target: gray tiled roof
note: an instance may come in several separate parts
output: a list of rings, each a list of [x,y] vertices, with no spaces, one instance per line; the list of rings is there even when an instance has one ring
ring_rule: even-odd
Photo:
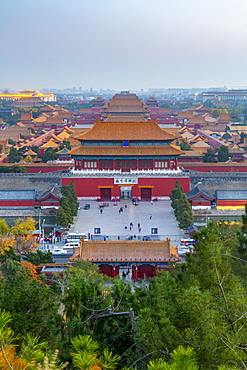
[[[16,190],[6,190],[0,189],[0,200],[34,200],[36,195],[36,190],[34,189]]]
[[[247,190],[217,190],[216,188],[216,196],[217,200],[247,200]]]
[[[50,194],[52,194],[56,197],[60,199],[61,199],[62,195],[60,191],[57,187],[53,187],[53,188],[48,190],[45,192],[37,194],[37,200],[39,200],[43,199]]]
[[[213,199],[212,195],[211,195],[207,192],[202,189],[197,185],[197,186],[190,191],[186,193],[187,198],[190,199],[196,198],[200,196],[201,194],[203,198],[204,197],[207,198],[211,200]]]

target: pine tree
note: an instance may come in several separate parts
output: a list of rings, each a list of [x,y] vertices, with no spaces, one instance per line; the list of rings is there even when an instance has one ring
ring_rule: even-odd
[[[68,218],[66,213],[62,207],[59,207],[56,218],[56,221],[57,225],[60,225],[66,228],[68,226],[69,222]]]

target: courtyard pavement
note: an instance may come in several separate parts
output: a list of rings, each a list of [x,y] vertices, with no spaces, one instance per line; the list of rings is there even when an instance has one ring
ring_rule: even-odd
[[[85,232],[94,235],[94,228],[101,228],[101,235],[108,236],[108,240],[125,240],[129,238],[142,240],[144,236],[151,235],[151,228],[157,228],[160,240],[165,240],[168,236],[176,246],[180,240],[184,235],[184,231],[179,229],[177,221],[176,221],[170,200],[162,200],[152,203],[149,201],[140,201],[138,206],[134,205],[131,200],[122,200],[114,205],[112,201],[104,202],[110,205],[102,209],[102,214],[99,207],[103,204],[103,202],[91,201],[80,201],[80,209],[77,216],[74,220],[74,224],[70,227],[70,232]],[[90,204],[90,209],[84,210],[83,208],[85,204]],[[130,223],[134,224],[130,231]],[[141,230],[138,229],[138,222],[140,225]],[[123,211],[119,212],[121,207]]]

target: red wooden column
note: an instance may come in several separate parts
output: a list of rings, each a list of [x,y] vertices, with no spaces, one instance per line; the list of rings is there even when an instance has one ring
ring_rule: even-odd
[[[133,265],[134,272],[133,270],[134,274],[134,278],[137,283],[139,276],[138,265],[134,266]]]
[[[155,265],[154,268],[153,272],[154,270],[154,272],[153,276],[156,277],[157,275],[157,265]]]
[[[136,159],[136,170],[139,170],[139,159]]]
[[[117,266],[113,265],[112,270],[112,277],[115,277],[117,274],[116,267]]]
[[[77,168],[75,169],[81,170],[83,167],[84,161],[80,159],[75,160],[77,161]]]
[[[175,161],[175,168],[177,171],[178,167],[178,158],[176,158]]]
[[[170,168],[170,159],[168,159],[168,171]]]

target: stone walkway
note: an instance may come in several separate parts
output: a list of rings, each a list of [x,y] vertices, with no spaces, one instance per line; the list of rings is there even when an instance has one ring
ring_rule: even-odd
[[[94,228],[101,228],[101,235],[109,236],[109,239],[124,239],[134,237],[141,239],[147,235],[151,235],[151,228],[158,228],[158,234],[161,240],[165,240],[167,236],[174,240],[178,240],[184,236],[184,232],[178,228],[177,222],[174,216],[174,212],[170,205],[170,201],[166,200],[150,203],[152,202],[141,201],[138,206],[133,205],[131,200],[126,201],[122,200],[121,202],[117,202],[115,206],[113,202],[106,202],[109,206],[102,208],[102,214],[99,207],[103,202],[91,201],[80,201],[80,209],[79,213],[70,229],[71,232],[84,232],[94,234]],[[90,209],[84,210],[83,208],[85,204],[90,204]],[[122,208],[123,212],[120,212],[120,208]],[[138,224],[140,224],[140,229],[139,231]],[[133,223],[132,227],[129,226]]]

